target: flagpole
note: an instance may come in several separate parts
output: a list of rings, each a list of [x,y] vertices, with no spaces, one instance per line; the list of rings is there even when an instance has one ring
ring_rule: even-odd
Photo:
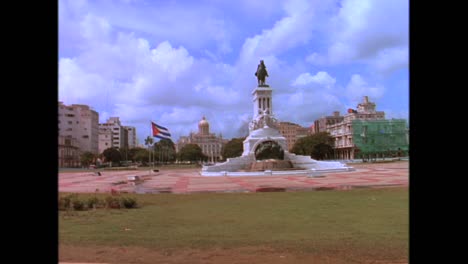
[[[153,138],[152,127],[152,122],[150,119],[150,137]],[[149,161],[151,165],[151,151],[150,150],[148,151],[149,157]],[[152,175],[152,171],[151,166],[150,164],[150,176]],[[149,144],[148,144],[149,146],[151,145]],[[148,143],[150,143],[149,141]]]

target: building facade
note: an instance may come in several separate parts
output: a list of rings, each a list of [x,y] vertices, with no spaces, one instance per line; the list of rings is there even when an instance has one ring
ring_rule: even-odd
[[[106,130],[110,130],[112,135],[111,140],[111,146],[108,147],[114,147],[119,149],[128,147],[128,133],[127,131],[121,124],[119,117],[111,117],[105,122],[107,123],[103,123],[99,124],[100,132],[101,130],[104,134],[102,138],[103,138],[103,143],[105,137],[109,132]],[[100,149],[101,154],[104,149]]]
[[[279,122],[278,130],[286,139],[287,144],[288,148],[288,151],[292,151],[291,150],[298,139],[310,135],[310,128],[301,127],[300,125],[294,123],[288,122]]]
[[[76,138],[72,138],[71,136],[58,136],[58,166],[61,168],[69,168],[78,167],[81,165],[80,160],[80,153],[78,145]]]
[[[191,132],[188,136],[181,136],[178,141],[176,145],[176,151],[178,152],[187,144],[197,144],[202,150],[203,154],[207,156],[211,162],[216,162],[222,159],[222,148],[227,142],[227,140],[223,139],[221,134],[217,136],[213,133],[210,133],[209,124],[204,116],[198,125],[198,133]]]
[[[74,104],[70,106],[66,106],[61,102],[59,102],[58,120],[59,136],[73,138],[80,152],[84,152],[88,151],[93,153],[98,154],[98,139],[99,117],[98,113],[90,108],[89,106],[85,105]]]
[[[348,109],[348,113],[344,116],[339,116],[339,112],[334,112],[333,118],[328,117],[322,118],[314,122],[314,132],[318,132],[327,131],[334,139],[335,143],[334,148],[336,159],[354,159],[363,154],[370,155],[384,155],[387,153],[399,151],[404,152],[408,152],[408,146],[406,120],[402,119],[396,119],[386,120],[384,111],[376,111],[376,107],[375,103],[369,101],[368,97],[364,96],[363,101],[357,105],[357,109]]]
[[[136,128],[131,126],[124,126],[124,128],[127,132],[128,136],[127,140],[128,148],[133,148],[137,147],[137,143]]]
[[[103,153],[103,152],[105,149],[113,147],[112,131],[111,127],[104,127],[100,126],[99,131],[99,153]]]
[[[312,132],[313,133],[323,132],[327,131],[327,126],[343,122],[344,117],[340,115],[339,111],[335,111],[332,116],[325,116],[315,121],[313,125],[311,126]]]

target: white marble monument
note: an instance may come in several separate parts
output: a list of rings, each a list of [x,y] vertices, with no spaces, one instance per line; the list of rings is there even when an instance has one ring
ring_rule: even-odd
[[[346,171],[355,170],[342,163],[336,162],[319,161],[311,159],[311,157],[289,153],[286,138],[282,136],[278,129],[278,120],[274,117],[273,110],[272,89],[266,84],[259,82],[259,85],[252,91],[253,101],[253,118],[249,125],[249,134],[243,143],[243,152],[240,157],[232,158],[228,158],[226,162],[216,164],[209,166],[203,166],[201,173],[204,176],[238,176],[261,175],[302,174],[306,174],[312,176],[318,176],[325,172]],[[252,172],[248,170],[255,161],[256,163],[255,151],[263,144],[268,142],[273,142],[280,146],[284,152],[284,160],[289,160],[295,170],[278,171]]]

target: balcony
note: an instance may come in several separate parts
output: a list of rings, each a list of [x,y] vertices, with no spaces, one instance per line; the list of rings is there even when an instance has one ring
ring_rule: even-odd
[[[346,148],[351,148],[355,147],[355,144],[351,143],[347,143],[349,144],[335,144],[335,149]]]

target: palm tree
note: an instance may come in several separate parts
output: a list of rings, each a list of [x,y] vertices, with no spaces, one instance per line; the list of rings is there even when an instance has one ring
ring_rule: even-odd
[[[150,147],[153,143],[153,138],[149,136],[145,139],[145,145],[149,146],[148,147],[149,153],[149,162],[151,162],[151,154]]]

